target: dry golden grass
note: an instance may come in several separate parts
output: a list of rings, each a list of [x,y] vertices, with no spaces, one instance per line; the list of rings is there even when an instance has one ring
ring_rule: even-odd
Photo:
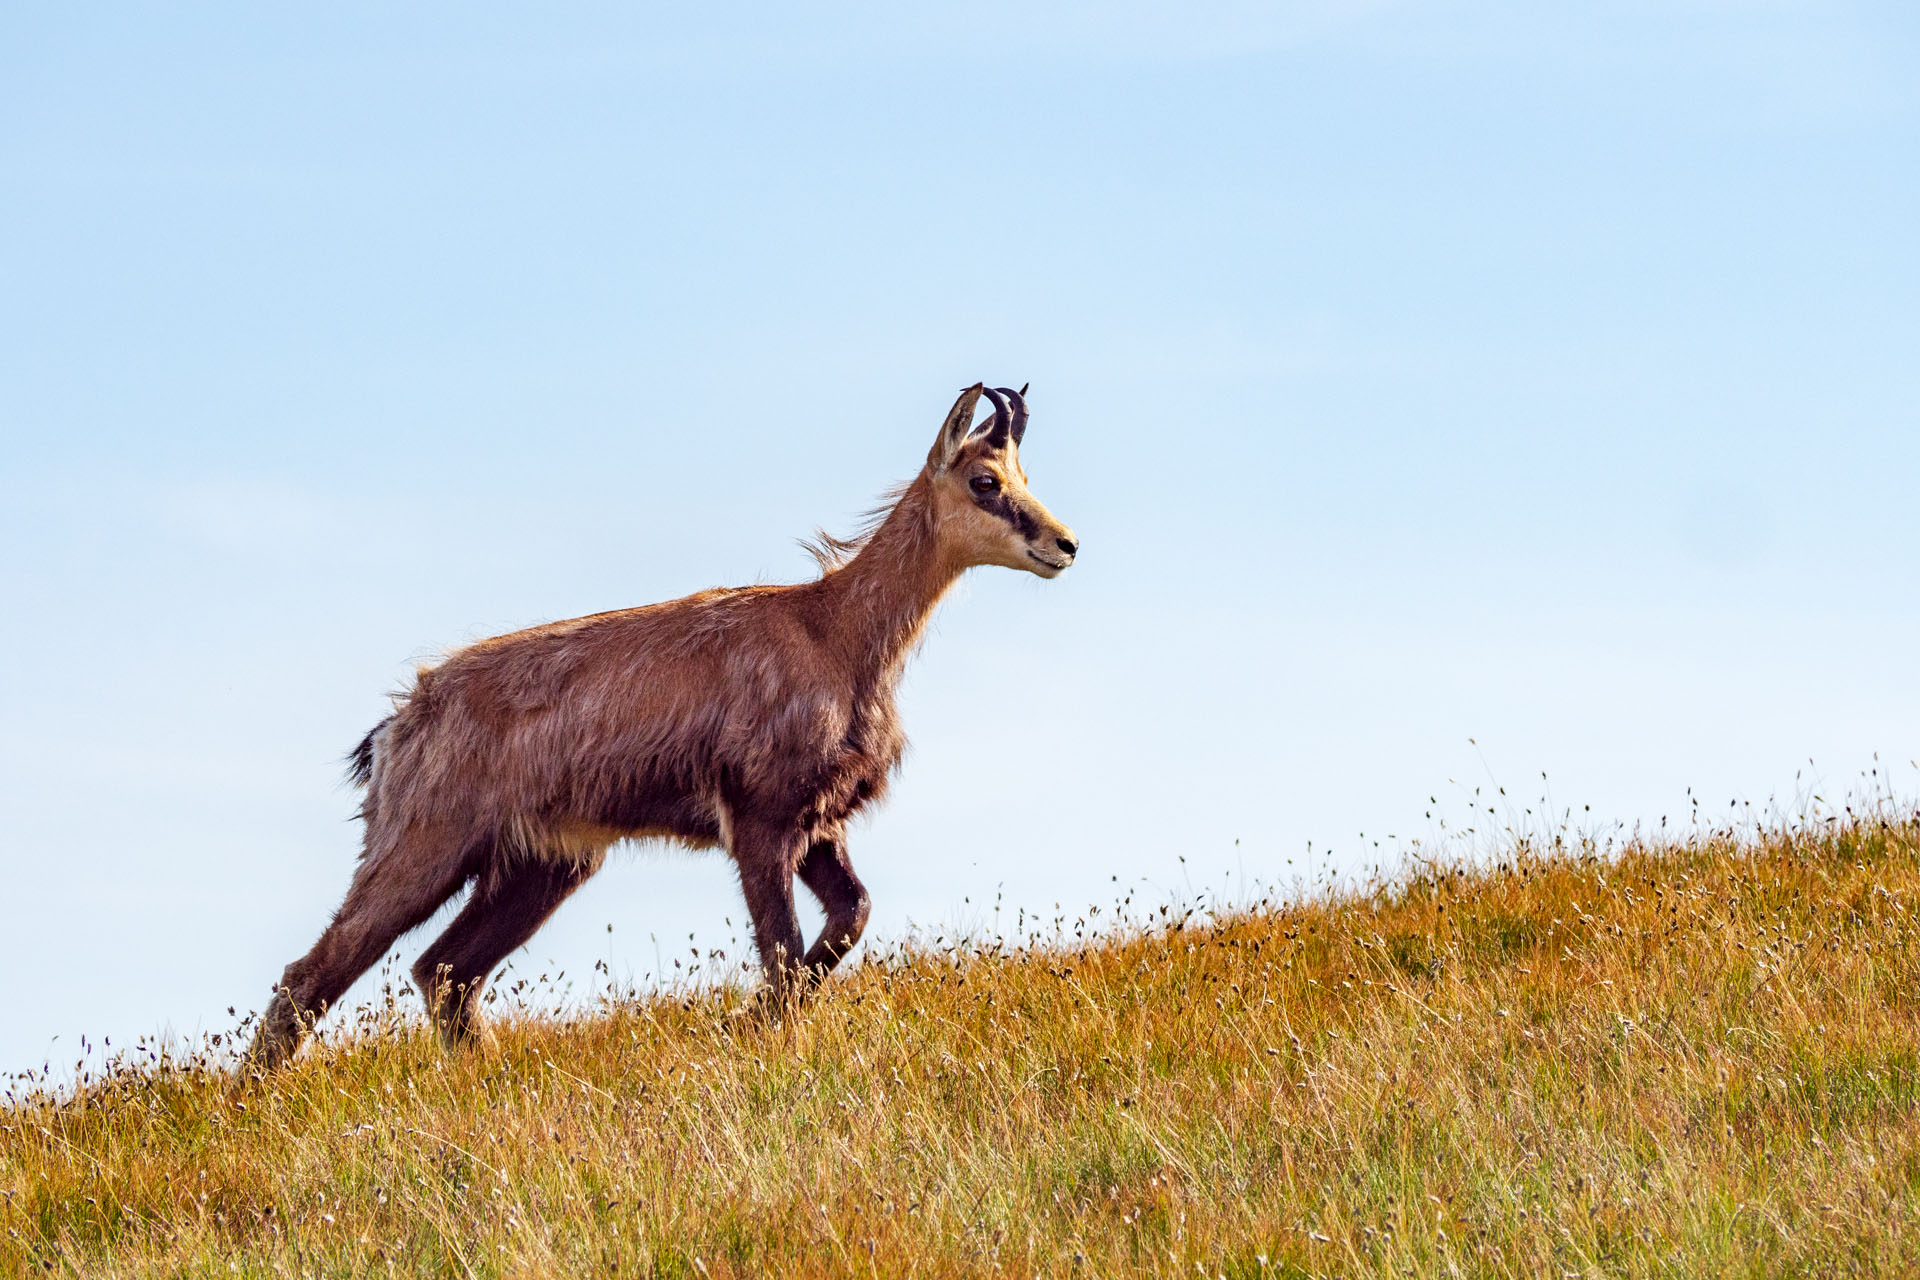
[[[236,1093],[205,1064],[122,1065],[78,1094],[15,1098],[0,1115],[0,1272],[86,1275],[1160,1275],[1477,1276],[1920,1274],[1920,821],[1885,816],[1595,856],[1518,850],[1503,862],[1295,904],[1111,928],[1078,948],[922,947],[880,956],[845,976],[789,1026],[756,1030],[724,1016],[733,993],[628,1001],[577,1018],[506,1018],[489,1050],[446,1059],[412,1021],[377,1023],[329,1041],[282,1076]]]

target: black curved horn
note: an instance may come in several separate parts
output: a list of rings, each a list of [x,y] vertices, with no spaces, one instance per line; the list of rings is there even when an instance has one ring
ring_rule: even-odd
[[[1024,399],[1025,392],[1030,383],[1017,392],[1007,388],[994,389],[1011,400],[1012,406],[1012,414],[1009,429],[1012,441],[1017,448],[1023,441],[1029,415]],[[995,402],[997,408],[1000,402],[996,395]]]
[[[1011,394],[1004,389],[983,388],[982,392],[994,405],[994,417],[985,431],[988,443],[996,449],[1005,447],[1011,427],[1008,402],[1004,397]],[[1024,410],[1022,407],[1016,420],[1024,430]]]

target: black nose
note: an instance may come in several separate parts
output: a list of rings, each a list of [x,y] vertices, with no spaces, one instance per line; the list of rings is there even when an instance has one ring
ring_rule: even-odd
[[[1078,545],[1074,540],[1067,538],[1058,538],[1055,543],[1059,549],[1071,557],[1077,553]]]

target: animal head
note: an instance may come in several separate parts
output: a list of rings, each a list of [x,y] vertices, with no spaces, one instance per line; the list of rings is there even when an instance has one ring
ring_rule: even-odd
[[[1073,563],[1079,544],[1074,534],[1031,493],[1018,453],[1029,421],[1023,393],[1006,388],[990,389],[977,384],[961,392],[928,455],[926,473],[931,489],[936,535],[946,552],[964,565],[997,565],[1024,570],[1052,579]],[[978,402],[983,395],[993,404],[993,417],[976,429],[973,420]]]

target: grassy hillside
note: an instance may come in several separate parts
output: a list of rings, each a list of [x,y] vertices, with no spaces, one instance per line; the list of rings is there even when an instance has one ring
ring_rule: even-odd
[[[12,1101],[0,1115],[0,1274],[153,1275],[1277,1275],[1375,1276],[1919,1274],[1920,1261],[1920,825],[1909,817],[1814,824],[1804,832],[1594,856],[1516,854],[1500,865],[1291,906],[1109,929],[1077,949],[919,948],[868,962],[786,1027],[757,1029],[724,1016],[728,995],[628,1003],[573,1020],[508,1019],[490,1049],[448,1059],[406,1021],[335,1039],[271,1082],[240,1091],[196,1064],[123,1066],[76,1098]]]

